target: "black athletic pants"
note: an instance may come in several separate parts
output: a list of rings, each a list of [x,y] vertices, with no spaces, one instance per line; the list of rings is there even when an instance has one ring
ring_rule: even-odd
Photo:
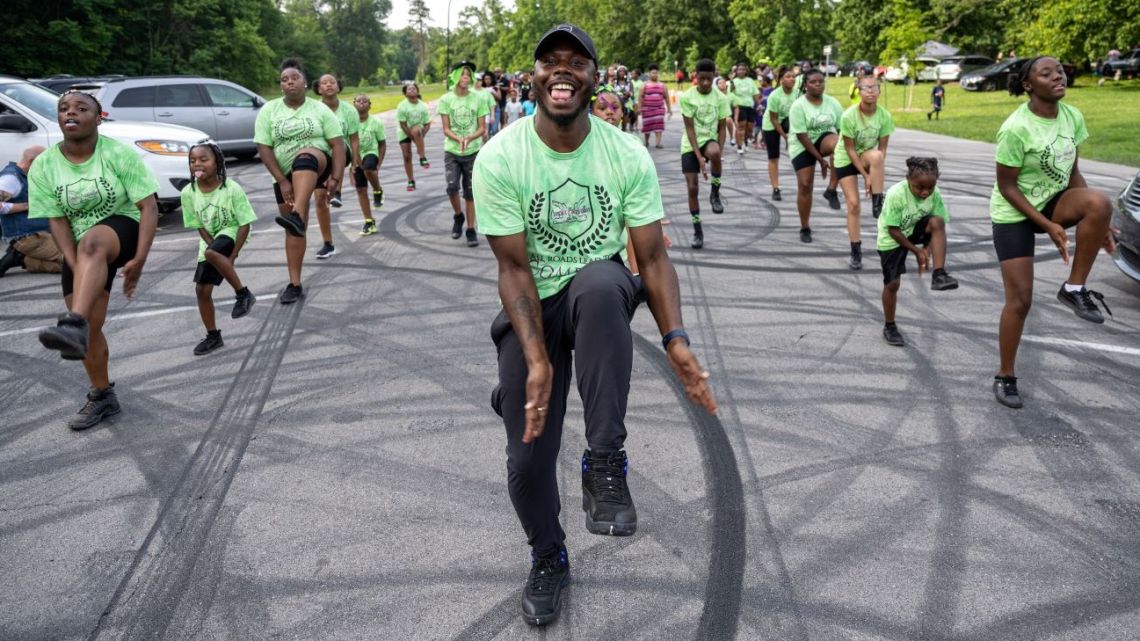
[[[632,337],[629,325],[634,311],[644,296],[641,284],[619,260],[603,260],[586,265],[560,293],[541,301],[545,341],[554,374],[544,433],[530,445],[524,444],[527,365],[522,350],[505,310],[492,322],[491,333],[498,352],[499,382],[492,395],[492,407],[503,418],[507,435],[507,465],[509,494],[531,546],[541,556],[550,556],[561,546],[566,536],[559,522],[560,505],[557,481],[557,462],[573,364],[576,370],[579,393],[583,402],[587,442],[593,452],[612,452],[622,449],[626,435],[624,422],[629,392],[632,363]]]

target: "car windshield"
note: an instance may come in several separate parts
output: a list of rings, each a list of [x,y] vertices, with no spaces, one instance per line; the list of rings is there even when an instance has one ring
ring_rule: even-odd
[[[1015,64],[1019,62],[1019,59],[1009,59],[1004,61],[992,64],[980,69],[975,72],[981,74],[1005,71]]]
[[[58,96],[45,89],[30,83],[18,82],[11,82],[7,83],[0,83],[0,93],[35,112],[46,119],[53,120],[57,119],[57,108]]]
[[[960,57],[948,57],[941,60],[940,64],[948,65],[953,64],[960,64],[964,58]]]

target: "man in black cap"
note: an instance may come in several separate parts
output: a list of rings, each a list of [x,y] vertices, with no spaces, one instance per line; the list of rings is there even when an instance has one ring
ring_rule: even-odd
[[[499,380],[491,403],[506,425],[509,494],[532,548],[532,566],[522,597],[523,618],[538,626],[556,620],[570,569],[558,512],[557,459],[573,365],[583,402],[588,446],[582,457],[583,506],[587,530],[595,534],[632,535],[636,529],[636,512],[626,484],[625,419],[632,364],[631,318],[640,301],[646,300],[662,335],[667,358],[693,402],[715,413],[716,405],[705,373],[691,350],[682,323],[677,275],[667,256],[660,226],[663,209],[654,163],[637,139],[588,115],[596,80],[597,55],[591,38],[577,26],[564,24],[547,31],[536,47],[532,93],[539,109],[534,116],[506,129],[489,141],[475,161],[474,176],[479,229],[487,236],[499,265],[499,291],[504,308],[490,328],[498,351]],[[634,277],[622,263],[623,232],[627,227],[638,259],[641,279]]]

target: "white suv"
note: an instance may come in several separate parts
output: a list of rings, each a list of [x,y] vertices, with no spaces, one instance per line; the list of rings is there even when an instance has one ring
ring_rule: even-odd
[[[189,182],[188,153],[190,146],[209,138],[203,131],[175,125],[125,121],[106,121],[98,127],[100,133],[131,146],[139,155],[157,179],[159,187],[157,195],[161,211],[171,211],[179,206],[181,188]],[[62,134],[57,121],[57,106],[58,96],[36,85],[17,78],[0,76],[0,167],[19,159],[23,149],[33,145],[49,146],[62,141]]]

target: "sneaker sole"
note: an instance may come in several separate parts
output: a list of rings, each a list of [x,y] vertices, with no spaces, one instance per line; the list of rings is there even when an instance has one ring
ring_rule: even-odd
[[[44,347],[50,349],[58,351],[62,359],[79,361],[85,359],[86,351],[81,346],[66,340],[51,332],[44,330],[39,335],[39,340]]]
[[[286,232],[295,237],[304,237],[304,230],[296,225],[294,222],[282,216],[275,217],[275,222],[286,230]]]
[[[320,260],[327,259],[335,255],[336,251],[335,250],[323,254],[319,253],[315,257]]]
[[[1076,306],[1065,298],[1059,293],[1057,297],[1058,301],[1068,308],[1080,319],[1097,324],[1104,324],[1104,317],[1098,313],[1096,316],[1089,316],[1083,315]]]
[[[958,289],[959,284],[955,282],[955,283],[948,285],[933,285],[932,283],[931,289],[935,291],[946,291]]]
[[[585,514],[585,526],[588,532],[595,535],[618,536],[631,536],[636,533],[637,527],[637,522],[629,523],[620,523],[609,521],[596,521],[591,518],[589,513],[590,503],[588,496],[583,496],[582,507]]]
[[[100,414],[98,419],[92,422],[81,424],[76,424],[69,421],[67,425],[70,430],[77,431],[81,431],[92,428],[107,419],[117,415],[121,412],[121,407],[115,407]]]
[[[224,346],[224,343],[215,345],[215,346],[207,350],[199,352],[196,348],[192,353],[196,356],[203,356],[213,352],[220,348]]]

